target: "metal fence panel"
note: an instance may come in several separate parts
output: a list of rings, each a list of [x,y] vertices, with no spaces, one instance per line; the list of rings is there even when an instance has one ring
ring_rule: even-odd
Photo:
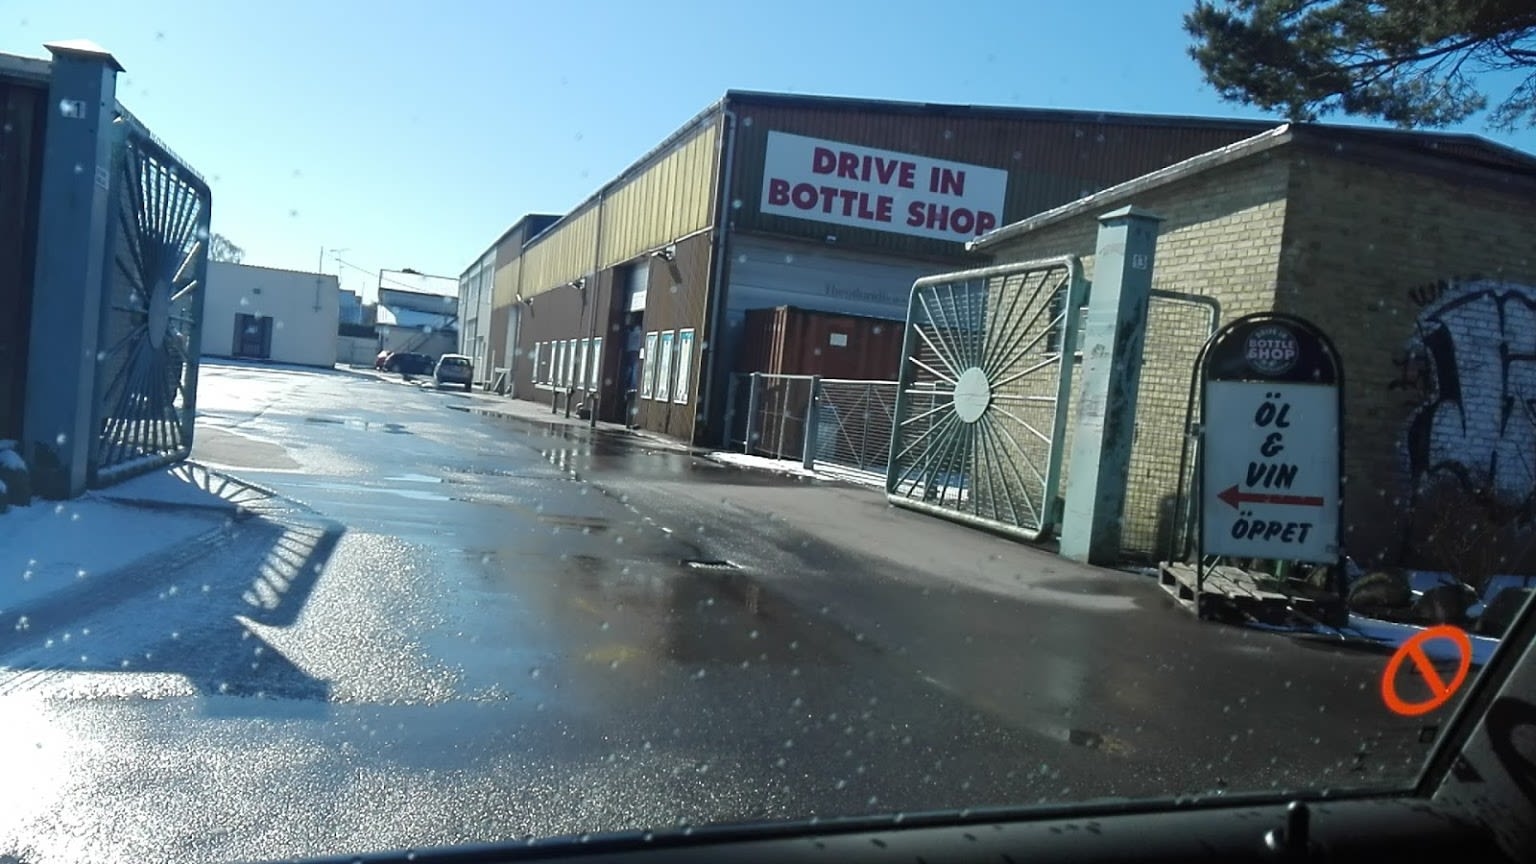
[[[773,375],[757,375],[756,416],[751,416],[746,453],[782,459],[803,460],[806,424],[810,415],[814,383],[813,376]]]
[[[893,504],[1031,539],[1049,534],[1056,527],[1057,497],[1071,386],[1072,354],[1077,338],[1083,283],[1079,261],[1071,256],[926,277],[916,282],[911,292],[886,487]]]
[[[815,406],[817,421],[815,428],[814,457],[816,463],[830,463],[884,478],[887,472],[891,433],[893,428],[897,387],[896,381],[820,379]]]
[[[118,138],[113,154],[106,282],[103,298],[95,405],[98,438],[91,462],[91,485],[101,486],[188,456],[192,443],[211,199],[207,184],[123,111],[116,124]]]
[[[1192,373],[1202,347],[1220,326],[1220,304],[1212,298],[1153,289],[1147,308],[1145,347],[1141,370],[1134,437],[1128,469],[1121,541],[1122,552],[1127,558],[1149,560],[1166,557],[1192,526],[1191,510],[1180,490],[1190,490],[1194,472],[1194,458],[1181,458],[1188,438],[1187,420],[1194,384]]]

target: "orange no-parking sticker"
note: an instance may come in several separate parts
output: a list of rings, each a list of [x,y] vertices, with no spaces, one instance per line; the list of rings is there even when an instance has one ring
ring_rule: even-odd
[[[1472,647],[1469,637],[1460,629],[1448,624],[1429,628],[1415,635],[1402,645],[1389,660],[1381,680],[1381,695],[1388,708],[1399,715],[1416,716],[1435,710],[1449,700],[1466,680],[1471,667]],[[1455,644],[1459,654],[1459,666],[1449,683],[1442,678],[1423,649],[1424,643],[1434,639],[1447,639]],[[1407,702],[1397,693],[1396,680],[1404,659],[1409,659],[1432,694],[1427,700]]]

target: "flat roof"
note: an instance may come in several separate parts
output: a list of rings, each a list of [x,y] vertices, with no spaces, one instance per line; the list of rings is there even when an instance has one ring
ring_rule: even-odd
[[[1149,114],[1093,110],[921,102],[873,98],[741,90],[727,90],[724,102],[743,102],[795,109],[865,112],[904,115],[945,116],[971,119],[1032,120],[1067,123],[1071,122],[1132,125],[1207,128],[1234,128],[1251,127],[1257,130],[1272,125],[1270,121],[1189,115]]]
[[[210,260],[207,263],[209,267],[234,267],[278,273],[328,279],[339,283],[339,279],[336,275],[304,270],[298,270],[238,262]]]

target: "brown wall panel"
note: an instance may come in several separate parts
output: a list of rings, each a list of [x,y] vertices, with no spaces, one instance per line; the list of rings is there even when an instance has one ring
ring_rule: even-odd
[[[770,130],[1002,169],[1010,172],[1002,224],[1015,221],[1192,156],[1250,137],[1276,125],[1268,122],[1141,118],[1112,115],[1040,111],[989,112],[941,106],[838,107],[781,98],[747,96],[732,101],[738,120],[732,199],[742,203],[732,214],[734,228],[821,240],[828,233],[837,234],[838,244],[920,257],[952,257],[964,253],[960,243],[849,227],[759,212],[763,164]]]
[[[692,440],[695,430],[695,418],[705,344],[708,338],[704,321],[707,305],[712,246],[710,234],[700,234],[678,243],[675,260],[651,259],[647,305],[645,310],[643,332],[675,331],[687,328],[695,329],[693,354],[688,372],[689,391],[686,403],[662,402],[652,399],[639,400],[636,422],[639,427],[685,440]]]

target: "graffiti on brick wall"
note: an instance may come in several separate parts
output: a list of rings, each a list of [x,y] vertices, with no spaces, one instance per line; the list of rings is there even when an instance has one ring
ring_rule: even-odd
[[[1440,281],[1412,289],[1408,294],[1419,308],[1413,334],[1395,362],[1400,373],[1391,386],[1416,396],[1406,427],[1404,443],[1407,470],[1415,493],[1432,483],[1449,478],[1483,499],[1520,513],[1524,520],[1536,515],[1536,287],[1477,278]]]

